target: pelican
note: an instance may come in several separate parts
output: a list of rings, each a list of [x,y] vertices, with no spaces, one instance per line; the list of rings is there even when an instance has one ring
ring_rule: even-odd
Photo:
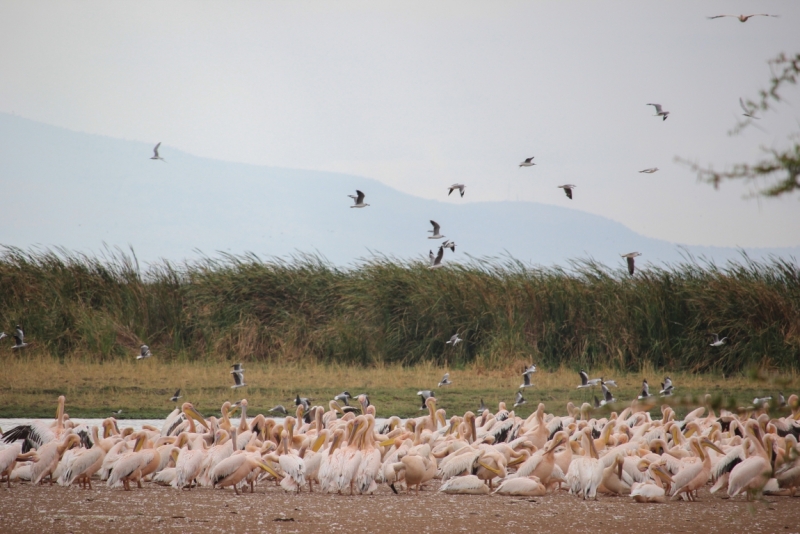
[[[233,486],[236,494],[240,495],[237,486],[241,482],[255,469],[260,469],[268,473],[279,480],[282,478],[268,463],[264,462],[258,453],[248,453],[244,452],[239,454],[235,454],[221,461],[215,468],[211,475],[212,485],[215,487],[220,487]]]
[[[641,460],[643,464],[648,466],[647,469],[649,476],[649,480],[644,482],[636,482],[631,485],[631,490],[630,495],[636,502],[645,503],[662,503],[666,502],[666,492],[663,483],[673,484],[673,480],[664,468],[663,464],[654,462],[647,465],[647,460]]]
[[[628,271],[632,277],[634,273],[634,258],[639,256],[642,254],[639,252],[631,252],[633,253],[623,254],[620,256],[626,258],[627,261]]]
[[[639,173],[644,173],[651,174],[657,172],[659,169],[656,167],[651,167],[653,168],[649,168],[639,171]]]
[[[177,402],[183,396],[180,396],[181,389],[178,389],[175,393],[170,399],[170,402]]]
[[[530,158],[526,158],[523,162],[519,164],[519,167],[524,167],[536,165],[532,160],[535,158],[533,157],[528,157]]]
[[[31,459],[38,459],[36,451],[29,451],[25,453],[22,453],[22,443],[16,443],[4,449],[0,449],[0,481],[4,475],[6,477],[7,487],[10,488],[11,472],[13,471],[17,461],[27,461]]]
[[[365,194],[359,190],[356,190],[357,195],[347,195],[354,200],[354,205],[350,206],[352,208],[361,208],[369,206],[371,204],[364,203]]]
[[[711,333],[710,336],[712,336],[713,340],[713,341],[709,346],[715,347],[719,347],[725,344],[725,343],[728,338],[729,337],[724,337],[720,339],[718,334],[716,333]]]
[[[464,190],[466,186],[463,184],[459,184],[458,183],[451,185],[449,188],[448,197],[454,190],[458,189],[460,193],[460,196],[463,197],[464,195]]]
[[[540,481],[538,477],[532,475],[525,477],[507,478],[500,484],[494,492],[496,494],[510,496],[544,496],[546,493],[546,488]]]
[[[381,475],[382,465],[381,451],[376,445],[374,428],[375,420],[372,415],[366,414],[366,427],[361,437],[361,448],[362,460],[360,465],[356,474],[356,486],[361,494],[373,494],[377,489],[376,479]]]
[[[62,438],[65,431],[65,423],[66,414],[64,410],[65,404],[65,398],[63,395],[58,397],[58,402],[55,420],[49,424],[39,420],[35,420],[27,425],[20,425],[10,430],[3,435],[3,442],[10,443],[19,440],[23,440],[22,453],[28,452],[31,449],[37,449],[49,442]]]
[[[149,348],[148,346],[143,344],[140,348],[140,352],[135,359],[139,360],[151,357],[151,353]]]
[[[755,119],[760,119],[759,117],[755,116],[753,111],[749,109],[748,108],[745,104],[742,98],[740,96],[739,100],[740,106],[744,112],[743,115],[750,118]]]
[[[13,336],[15,341],[15,345],[11,349],[20,349],[24,348],[28,346],[28,344],[24,342],[24,334],[22,329],[19,325],[15,325],[15,332]]]
[[[166,161],[159,154],[159,148],[162,142],[158,142],[155,146],[153,150],[154,151],[154,155],[149,159],[153,160],[157,160]]]
[[[752,436],[746,437],[743,449],[745,459],[734,467],[730,473],[728,485],[728,494],[731,498],[743,491],[747,491],[747,500],[760,495],[764,487],[772,476],[773,472],[770,460],[773,453],[772,436],[768,435],[766,440],[769,451],[765,450],[760,440]],[[757,450],[753,456],[749,454],[750,444]]]
[[[570,490],[571,494],[581,493],[584,500],[589,499],[596,499],[597,488],[602,481],[604,470],[604,466],[598,456],[594,441],[591,437],[591,429],[586,427],[581,435],[581,443],[586,456],[574,458],[570,464],[566,477]]]
[[[601,383],[602,378],[589,379],[587,373],[582,368],[579,373],[581,380],[581,385],[577,386],[578,389],[589,388],[597,385]]]
[[[714,19],[726,17],[730,17],[737,18],[741,23],[747,22],[750,18],[755,17],[761,16],[777,18],[780,16],[776,15],[765,14],[758,14],[742,15],[744,14],[736,15],[732,15],[726,14],[706,17],[709,19]]]
[[[441,387],[451,385],[452,383],[449,379],[449,373],[445,373],[444,377],[442,379],[439,383],[437,387]]]
[[[518,391],[516,394],[515,402],[513,406],[516,407],[526,403],[526,399],[522,396],[521,392]]]
[[[449,341],[445,343],[448,344],[455,346],[460,342],[464,340],[459,337],[458,332],[451,337]]]
[[[41,483],[45,477],[52,474],[58,465],[61,458],[68,449],[80,443],[80,438],[75,434],[69,434],[61,441],[51,441],[43,445],[36,451],[38,459],[31,468],[31,481],[33,485],[37,485]],[[55,480],[50,476],[50,485]]]
[[[490,493],[490,489],[480,478],[475,475],[466,475],[464,476],[454,477],[449,479],[441,485],[438,491],[442,493],[451,494],[464,494],[477,495]]]
[[[556,186],[560,189],[561,187],[564,191],[566,195],[570,200],[573,199],[573,194],[572,190],[577,187],[576,185],[572,184],[567,184],[563,185]]]
[[[648,103],[647,105],[651,105],[655,107],[656,112],[655,116],[661,116],[662,118],[662,122],[666,120],[670,112],[668,111],[664,111],[662,110],[662,106],[659,104],[652,103]]]
[[[709,454],[704,451],[703,447],[710,448],[723,455],[725,454],[721,449],[705,437],[701,438],[694,436],[689,441],[690,447],[701,461],[685,465],[674,477],[674,486],[671,492],[673,500],[679,498],[681,494],[685,494],[686,498],[692,501],[696,500],[694,493],[708,482],[711,469],[711,462]]]
[[[411,487],[416,485],[416,493],[418,496],[420,484],[426,482],[431,479],[430,473],[431,467],[435,470],[436,462],[430,459],[427,455],[413,454],[407,454],[400,459],[400,462],[393,464],[393,468],[396,473],[403,471],[407,489],[407,493],[410,493]]]
[[[280,456],[278,458],[278,462],[282,470],[286,475],[281,481],[280,485],[287,491],[295,491],[299,493],[302,487],[306,483],[305,476],[305,464],[302,458],[293,451],[290,446],[289,433],[285,430],[281,432],[281,446],[279,449]],[[287,418],[287,429],[295,424],[294,418]]]
[[[436,222],[432,220],[430,220],[431,225],[432,223],[433,229],[427,232],[432,233],[432,236],[429,236],[428,239],[441,239],[445,237],[444,235],[440,234],[440,225]]]
[[[432,251],[429,251],[429,255],[430,261],[429,269],[434,269],[442,267],[441,261],[442,261],[444,251],[444,247],[440,246],[437,254],[435,257]]]

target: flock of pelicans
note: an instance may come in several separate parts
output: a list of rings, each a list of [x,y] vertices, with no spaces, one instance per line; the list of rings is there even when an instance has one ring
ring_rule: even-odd
[[[404,487],[408,493],[428,484],[447,494],[487,494],[537,496],[563,491],[588,499],[596,499],[598,493],[629,496],[638,502],[664,502],[669,499],[697,500],[699,490],[711,483],[710,492],[724,491],[730,497],[744,494],[748,500],[767,494],[793,496],[800,483],[800,398],[792,394],[783,407],[773,402],[771,408],[782,417],[770,417],[766,403],[735,413],[715,412],[707,395],[704,404],[679,420],[670,405],[661,405],[661,418],[653,418],[649,411],[657,406],[653,396],[635,400],[620,412],[596,419],[588,402],[579,408],[568,402],[566,416],[545,413],[544,403],[525,420],[500,403],[496,414],[487,409],[448,417],[431,395],[424,400],[428,415],[402,420],[395,416],[377,422],[375,406],[363,395],[357,396],[358,406],[345,410],[333,399],[327,409],[300,401],[293,416],[277,419],[260,414],[248,419],[247,400],[221,405],[221,417],[204,417],[188,401],[168,415],[161,426],[143,425],[142,429],[120,428],[113,416],[90,428],[70,420],[65,411],[65,397],[60,396],[54,422],[37,421],[8,430],[2,438],[8,444],[0,452],[0,478],[10,489],[13,482],[78,484],[91,490],[93,479],[104,480],[107,487],[129,490],[146,482],[179,488],[220,488],[256,492],[256,484],[277,484],[287,492],[320,491],[327,493],[372,494],[384,483],[396,493]],[[238,424],[229,418],[235,410],[242,410]]]

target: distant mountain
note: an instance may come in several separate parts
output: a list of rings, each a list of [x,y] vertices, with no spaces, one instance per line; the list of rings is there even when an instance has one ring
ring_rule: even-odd
[[[509,255],[521,261],[544,265],[566,265],[569,259],[588,258],[623,268],[622,252],[641,251],[640,264],[679,261],[685,252],[722,262],[742,257],[739,249],[716,247],[684,247],[639,235],[617,222],[576,210],[529,202],[476,202],[453,204],[419,198],[392,189],[375,180],[335,173],[254,166],[199,158],[163,145],[160,152],[167,162],[150,160],[152,145],[75,132],[0,113],[0,182],[4,196],[0,213],[0,245],[59,247],[93,253],[107,246],[133,247],[142,262],[162,258],[179,261],[222,251],[236,254],[251,251],[263,257],[284,256],[301,252],[317,253],[342,267],[375,253],[402,259],[425,258],[441,241],[427,239],[431,218],[441,224],[443,234],[457,243],[456,254],[447,253],[444,262],[476,257]],[[746,250],[752,258],[772,255],[800,257],[800,247]],[[369,208],[351,209],[352,200],[346,197],[357,189],[364,191]]]

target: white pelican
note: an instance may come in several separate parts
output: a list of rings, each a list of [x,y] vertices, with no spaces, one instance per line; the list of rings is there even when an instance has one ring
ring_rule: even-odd
[[[436,221],[430,220],[431,225],[432,223],[433,229],[427,232],[432,233],[432,236],[429,236],[428,239],[441,239],[445,237],[444,235],[440,234],[440,226]]]
[[[546,488],[537,477],[532,475],[525,477],[519,477],[505,478],[493,493],[496,494],[510,496],[544,496],[546,493]]]
[[[66,450],[80,443],[80,438],[75,434],[68,434],[61,442],[55,441],[48,442],[37,450],[38,461],[33,464],[31,468],[31,481],[33,485],[37,485],[41,483],[45,477],[52,474]],[[50,484],[55,482],[51,475]]]
[[[24,348],[28,346],[28,344],[24,342],[24,334],[22,329],[19,325],[15,325],[15,332],[13,336],[15,341],[15,345],[11,349],[20,349]]]
[[[463,184],[459,184],[458,183],[451,185],[449,188],[448,197],[454,190],[458,189],[460,193],[460,196],[463,197],[464,195],[464,190],[466,186]]]
[[[631,253],[623,254],[620,256],[626,258],[629,275],[633,276],[635,267],[635,263],[634,259],[642,254],[639,252],[633,252]]]
[[[416,486],[415,490],[417,495],[421,484],[426,482],[432,478],[430,474],[431,468],[436,469],[436,462],[430,459],[427,455],[411,454],[407,454],[400,459],[400,462],[393,464],[393,468],[396,473],[403,471],[407,489],[407,493],[410,493],[411,487]]]
[[[258,453],[249,453],[243,452],[229,457],[219,463],[211,474],[212,484],[215,487],[220,487],[233,486],[236,494],[239,495],[237,485],[241,482],[255,469],[262,469],[279,480],[281,477],[274,469],[264,462]]]
[[[374,430],[375,422],[374,416],[366,415],[366,427],[361,439],[361,446],[362,460],[356,475],[356,482],[359,492],[363,494],[373,494],[377,489],[377,485],[376,480],[380,477],[382,465],[380,448],[376,447]]]
[[[5,475],[7,483],[7,487],[10,488],[11,472],[13,471],[17,461],[26,461],[37,458],[35,451],[30,451],[26,453],[22,453],[22,443],[16,443],[4,449],[0,449],[0,481]]]
[[[744,14],[736,15],[732,15],[726,14],[706,17],[709,19],[714,19],[726,17],[730,17],[737,18],[741,23],[747,22],[750,18],[755,17],[761,16],[777,18],[780,16],[778,15],[773,15],[767,14],[761,13],[763,14],[758,14],[742,15]]]
[[[452,478],[443,483],[437,491],[448,494],[466,494],[477,495],[490,493],[490,489],[477,475],[467,475]]]
[[[711,333],[710,336],[712,336],[713,340],[713,341],[709,346],[715,347],[719,347],[725,344],[725,343],[728,338],[724,337],[720,339],[718,334],[716,333]]]
[[[673,480],[664,468],[663,464],[654,462],[649,464],[647,468],[649,476],[649,480],[645,482],[637,482],[632,485],[630,495],[636,502],[657,503],[662,503],[666,502],[666,492],[663,482],[672,484]],[[647,466],[647,461],[641,461]]]
[[[696,500],[694,493],[708,482],[710,476],[711,466],[711,462],[709,454],[704,451],[703,447],[710,448],[721,454],[725,454],[721,449],[705,437],[701,438],[694,436],[690,440],[689,444],[695,455],[702,461],[688,464],[674,476],[674,486],[671,492],[673,500],[679,498],[681,494],[685,494],[686,498],[692,501]]]
[[[322,452],[323,456],[321,460],[318,475],[318,482],[322,491],[326,492],[335,491],[334,486],[337,474],[336,469],[338,461],[339,451],[339,446],[343,439],[345,430],[339,428],[334,431],[330,446],[326,451]]]
[[[347,195],[354,200],[354,205],[350,208],[362,208],[371,205],[364,203],[365,194],[359,190],[356,190],[357,195]]]
[[[664,111],[662,110],[662,106],[659,104],[653,103],[649,103],[646,105],[651,105],[655,107],[656,112],[655,116],[661,116],[662,118],[662,122],[666,120],[670,112],[668,111]]]
[[[120,438],[99,439],[98,426],[93,426],[92,431],[94,443],[92,447],[88,449],[82,449],[73,456],[72,460],[66,467],[62,475],[57,481],[59,485],[65,486],[69,486],[78,478],[82,486],[91,490],[91,477],[100,470],[104,459],[108,451]]]
[[[573,189],[577,187],[576,185],[572,184],[566,184],[557,186],[558,188],[562,188],[564,191],[566,195],[570,200],[573,199]]]
[[[282,470],[286,475],[280,482],[281,487],[288,491],[295,491],[299,493],[306,482],[305,477],[305,461],[292,450],[290,444],[289,433],[284,430],[281,434],[281,445],[279,452],[278,462]]]
[[[140,348],[140,352],[135,359],[139,360],[152,357],[151,352],[148,346],[143,344]]]
[[[526,166],[524,167],[536,165],[532,160],[535,158],[533,157],[528,157],[530,158],[526,158],[523,162],[519,164],[519,168],[520,167]]]
[[[38,449],[43,445],[54,440],[61,439],[65,431],[65,419],[66,415],[64,410],[65,402],[65,398],[63,395],[58,397],[58,403],[55,420],[53,422],[47,423],[39,420],[35,420],[27,425],[20,425],[10,430],[3,435],[3,441],[7,443],[11,443],[18,440],[23,440],[22,453],[26,452],[32,449]]]
[[[166,161],[159,154],[159,148],[162,142],[158,142],[155,146],[153,150],[154,151],[154,155],[149,159],[153,160],[157,160]]]
[[[574,458],[570,464],[566,477],[570,493],[574,494],[581,493],[584,500],[589,499],[596,499],[597,489],[602,481],[604,469],[604,465],[598,457],[594,442],[591,438],[591,429],[587,427],[582,433],[581,438],[582,447],[586,456],[582,457]]]
[[[765,486],[772,476],[773,470],[770,459],[773,452],[773,435],[766,435],[765,440],[769,451],[765,450],[760,440],[752,436],[748,436],[745,440],[743,448],[745,459],[734,467],[730,473],[728,484],[728,496],[732,497],[744,491],[746,492],[748,501],[761,495]],[[750,445],[754,447],[757,452],[753,455],[749,455]]]

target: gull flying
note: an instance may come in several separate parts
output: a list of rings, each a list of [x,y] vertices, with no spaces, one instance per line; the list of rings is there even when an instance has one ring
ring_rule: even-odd
[[[639,256],[642,254],[639,252],[631,252],[633,253],[623,254],[620,256],[627,259],[627,264],[629,275],[633,276],[635,267],[634,258]]]
[[[437,387],[441,387],[451,385],[452,383],[449,379],[449,373],[445,373],[444,377],[442,379],[439,383]]]
[[[357,195],[347,195],[354,200],[354,205],[350,206],[352,208],[361,208],[371,205],[364,203],[364,199],[365,195],[362,191],[356,190]]]
[[[656,116],[660,116],[662,117],[662,121],[666,120],[670,112],[668,111],[664,111],[662,110],[662,106],[659,104],[653,103],[649,103],[646,105],[651,105],[655,107],[656,113],[655,117]]]
[[[159,154],[159,148],[161,144],[161,142],[160,142],[153,148],[154,154],[150,159],[153,160],[157,160],[166,161]]]
[[[458,184],[458,183],[450,186],[449,188],[448,197],[454,190],[458,189],[460,193],[460,196],[463,197],[464,195],[464,190],[466,186],[463,184]]]
[[[526,166],[530,166],[537,165],[531,161],[535,158],[533,157],[528,157],[530,158],[526,158],[523,162],[518,165],[521,167]]]
[[[138,360],[148,358],[152,356],[151,352],[148,346],[143,344],[140,348],[140,354],[135,358]]]
[[[563,185],[560,185],[556,187],[561,188],[562,188],[569,199],[573,199],[573,195],[572,190],[577,187],[576,185],[572,184],[567,184]]]

